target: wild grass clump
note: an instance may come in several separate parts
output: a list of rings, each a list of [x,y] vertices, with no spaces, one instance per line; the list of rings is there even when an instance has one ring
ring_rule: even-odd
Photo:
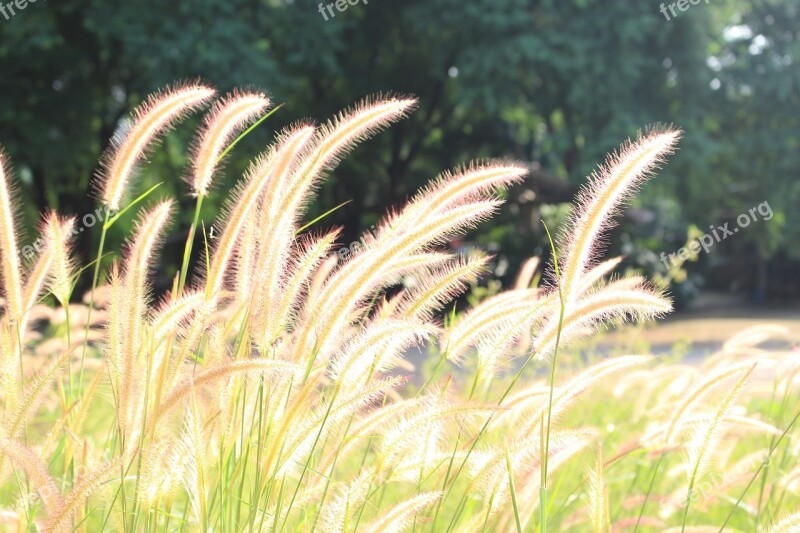
[[[349,260],[338,261],[332,251],[339,232],[304,229],[303,215],[320,183],[357,144],[411,113],[417,101],[392,96],[367,99],[322,125],[301,122],[283,130],[240,179],[215,224],[216,239],[198,239],[200,207],[237,135],[266,112],[271,103],[263,94],[236,92],[213,103],[193,146],[187,180],[198,204],[185,249],[183,267],[168,294],[155,298],[149,280],[176,208],[169,197],[141,207],[134,180],[155,141],[185,116],[212,101],[214,90],[199,84],[179,85],[147,100],[104,155],[97,188],[104,208],[118,214],[103,226],[97,260],[81,271],[71,253],[74,220],[48,212],[40,225],[45,246],[30,265],[20,261],[10,160],[0,154],[0,268],[4,309],[0,326],[0,507],[2,527],[21,531],[312,531],[654,531],[735,527],[739,530],[796,531],[800,485],[795,432],[800,353],[760,350],[761,341],[788,333],[773,326],[741,333],[701,366],[666,364],[639,354],[577,364],[568,347],[608,324],[652,319],[671,311],[670,301],[661,290],[639,277],[608,277],[620,261],[595,262],[612,215],[674,148],[681,134],[671,128],[657,128],[624,145],[589,179],[570,223],[553,245],[554,260],[539,287],[536,260],[526,265],[516,286],[455,315],[451,302],[475,283],[485,270],[490,258],[452,254],[441,245],[489,218],[501,206],[504,189],[525,179],[526,166],[511,162],[478,162],[441,175],[403,206],[385,217]],[[103,263],[105,232],[121,215],[137,219],[124,251]],[[411,385],[406,353],[421,346],[438,361],[423,385]],[[79,305],[72,289],[83,272],[93,272],[93,287]],[[193,248],[201,251],[197,266],[189,265]]]

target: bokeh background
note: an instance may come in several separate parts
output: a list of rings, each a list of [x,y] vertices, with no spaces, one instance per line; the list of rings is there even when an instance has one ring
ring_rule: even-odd
[[[629,207],[610,236],[608,256],[625,253],[625,265],[666,281],[683,312],[711,316],[730,314],[796,320],[800,299],[800,4],[795,0],[703,0],[667,20],[658,1],[616,0],[360,0],[325,21],[316,0],[190,0],[163,2],[90,0],[39,0],[0,23],[0,142],[14,162],[26,223],[32,236],[39,212],[47,206],[73,214],[91,213],[97,205],[91,188],[98,157],[129,111],[150,92],[178,80],[201,78],[225,92],[237,86],[263,89],[284,106],[235,148],[212,201],[204,203],[203,220],[214,220],[227,190],[278,129],[305,116],[321,120],[367,95],[386,92],[418,95],[420,109],[409,119],[360,147],[328,180],[311,210],[311,217],[350,200],[321,223],[344,226],[344,243],[359,237],[388,207],[399,204],[440,171],[480,158],[510,158],[530,164],[530,178],[510,192],[501,214],[453,246],[486,248],[496,254],[493,277],[508,285],[525,257],[549,254],[541,221],[555,228],[569,212],[569,200],[604,155],[648,124],[673,123],[686,131],[680,151]],[[140,193],[156,182],[165,182],[157,194],[176,194],[184,205],[166,253],[175,255],[158,277],[161,288],[168,286],[176,270],[194,206],[185,186],[186,149],[200,116],[183,123],[150,159],[137,186]],[[698,236],[766,201],[774,213],[668,272],[659,255],[673,253]],[[99,230],[82,234],[77,247],[84,261],[93,257]],[[127,229],[121,222],[113,228],[112,242],[120,243]]]

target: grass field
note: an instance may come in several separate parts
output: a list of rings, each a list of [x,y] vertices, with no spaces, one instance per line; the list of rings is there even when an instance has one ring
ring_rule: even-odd
[[[214,101],[195,142],[189,188],[198,205],[181,267],[170,292],[154,299],[149,279],[177,202],[134,193],[136,172],[149,148],[173,123],[216,98],[212,88],[188,83],[155,95],[134,112],[131,128],[104,156],[100,195],[104,211],[118,213],[103,225],[96,261],[79,268],[70,251],[76,219],[46,212],[40,225],[45,247],[30,265],[19,260],[10,161],[0,159],[0,249],[4,313],[0,322],[0,488],[0,524],[15,531],[512,531],[797,531],[800,515],[797,421],[800,416],[798,331],[770,325],[729,332],[724,344],[703,360],[681,361],[687,350],[678,341],[669,354],[654,357],[608,335],[612,349],[584,349],[598,331],[623,323],[648,324],[670,312],[673,304],[661,288],[641,277],[613,275],[619,260],[596,261],[605,231],[620,207],[675,149],[681,132],[657,127],[622,145],[582,188],[573,218],[551,238],[552,264],[526,263],[514,286],[455,312],[452,302],[476,284],[491,260],[486,255],[458,256],[440,246],[501,210],[503,192],[526,175],[525,166],[506,162],[477,162],[439,176],[397,211],[385,216],[357,252],[342,261],[334,251],[339,230],[325,232],[303,220],[306,206],[323,177],[358,143],[409,114],[417,101],[390,97],[365,100],[319,127],[306,122],[285,129],[249,169],[216,222],[213,242],[199,213],[219,165],[241,131],[267,113],[270,104],[262,94],[238,92]],[[125,248],[106,259],[105,234],[121,216],[137,220]],[[429,356],[413,369],[403,357],[414,346]],[[76,278],[92,275],[92,291],[73,295]],[[190,265],[192,246],[202,247],[199,265]],[[698,330],[667,324],[691,337]]]

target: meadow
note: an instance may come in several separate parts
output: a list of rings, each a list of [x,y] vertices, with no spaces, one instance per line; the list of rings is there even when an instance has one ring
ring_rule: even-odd
[[[564,228],[549,228],[552,261],[527,261],[514,286],[459,310],[453,304],[484,276],[491,257],[481,254],[458,256],[443,245],[503,210],[504,190],[525,178],[527,167],[510,161],[478,161],[439,175],[407,202],[389,213],[347,255],[337,253],[339,230],[322,230],[325,220],[305,220],[306,209],[320,184],[354,146],[408,115],[418,105],[414,99],[385,96],[366,99],[321,125],[308,121],[289,126],[252,163],[210,229],[199,215],[228,154],[247,130],[268,115],[272,104],[261,92],[241,91],[218,97],[212,87],[181,83],[152,96],[132,113],[131,123],[104,155],[96,190],[103,211],[100,244],[95,261],[79,265],[70,250],[79,217],[45,212],[39,225],[43,249],[29,260],[21,258],[12,161],[0,158],[0,246],[3,310],[0,326],[0,524],[7,531],[526,531],[726,531],[793,532],[800,531],[799,350],[787,329],[766,325],[739,332],[700,364],[640,353],[588,358],[574,347],[613,324],[655,320],[672,311],[670,297],[658,283],[618,272],[619,259],[598,260],[615,214],[678,147],[681,131],[657,126],[624,143],[587,179]],[[186,187],[197,205],[180,272],[167,295],[154,297],[151,277],[177,202],[137,188],[137,175],[148,170],[145,160],[164,135],[189,113],[207,110],[192,147]],[[138,220],[123,251],[105,250],[106,232],[122,217]],[[403,356],[412,348],[424,348],[431,359],[415,369]],[[85,294],[73,294],[79,276],[92,277],[92,289]]]

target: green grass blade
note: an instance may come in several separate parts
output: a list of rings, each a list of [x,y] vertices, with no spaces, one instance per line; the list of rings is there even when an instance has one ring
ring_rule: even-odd
[[[148,196],[156,189],[164,183],[160,182],[153,186],[144,193],[138,197],[130,203],[113,217],[104,224],[103,229],[107,230],[123,215],[129,210],[136,205],[142,201]]]
[[[295,231],[295,234],[299,234],[316,223],[334,212],[344,206],[352,202],[354,200],[347,200],[317,217],[305,225]]]
[[[522,533],[522,529],[518,506],[516,495],[512,466],[507,441],[504,441],[504,445],[506,461],[508,473],[509,488],[511,496],[517,533]]]
[[[237,144],[268,118],[279,110],[285,104],[281,103],[269,111],[263,116],[233,140],[223,152],[219,156],[216,161],[217,163],[223,159]]]

